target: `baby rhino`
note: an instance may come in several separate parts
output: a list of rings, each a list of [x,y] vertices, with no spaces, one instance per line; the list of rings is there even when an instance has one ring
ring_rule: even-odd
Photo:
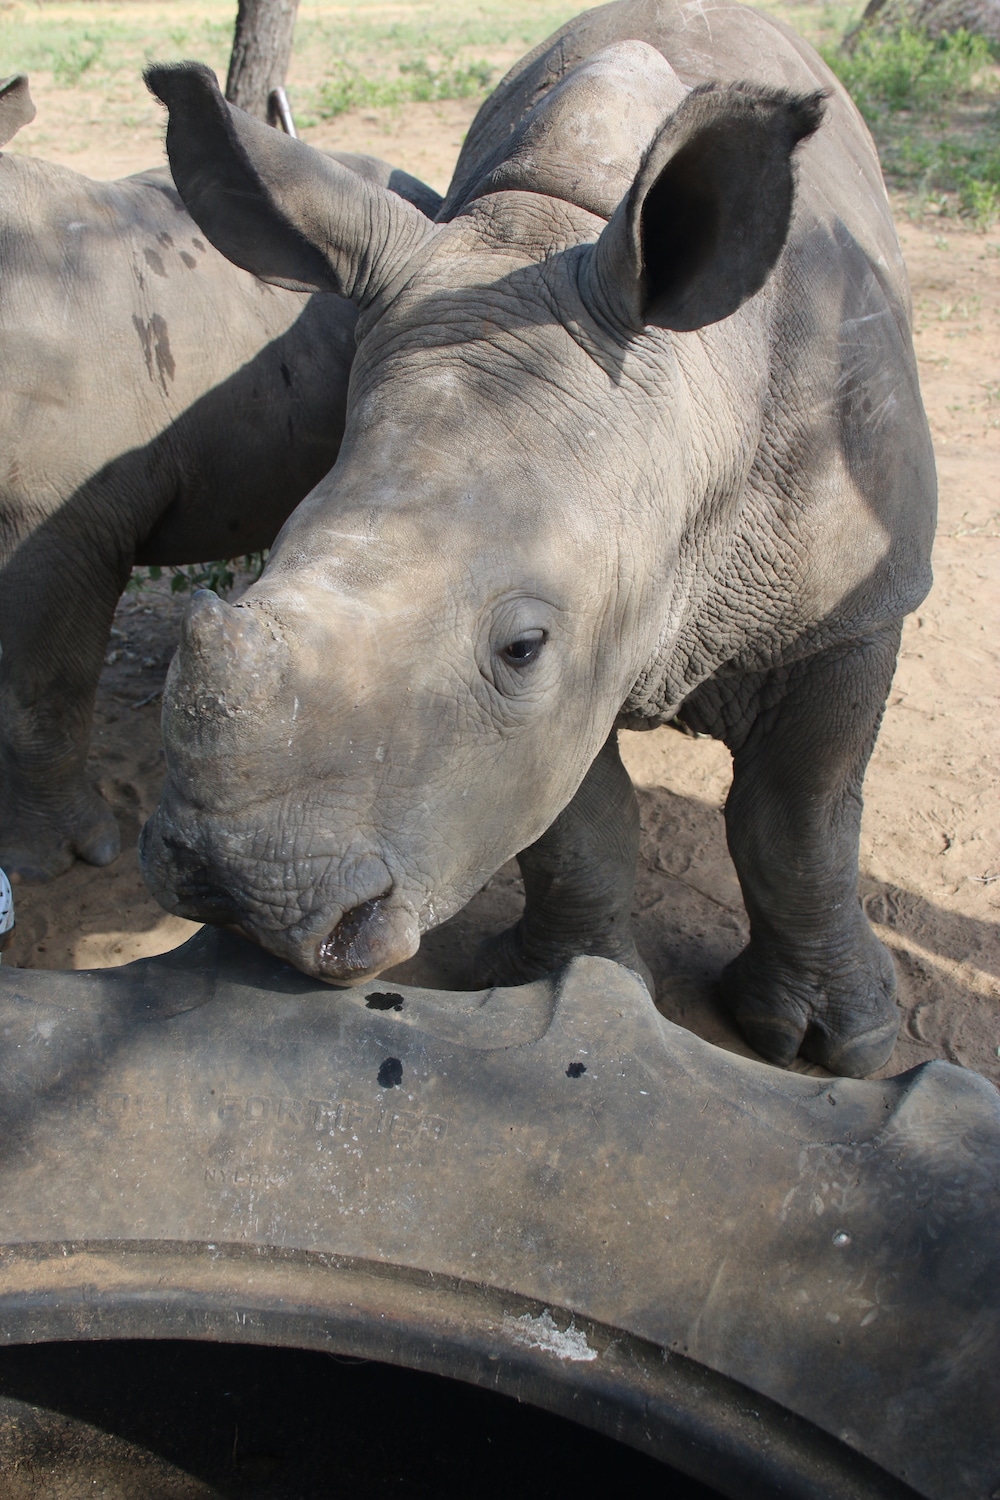
[[[219,255],[188,217],[165,168],[105,184],[32,157],[0,154],[0,447],[0,866],[24,879],[51,879],[79,857],[102,866],[118,855],[120,839],[113,814],[85,775],[93,702],[115,606],[134,563],[169,565],[237,555],[268,546],[287,514],[334,462],[340,442],[357,313],[341,296],[306,297],[267,286]],[[345,156],[340,161],[434,212],[441,199],[414,179],[373,158]],[[0,81],[0,147],[35,115],[25,77]]]
[[[750,919],[751,942],[723,975],[723,994],[745,1036],[765,1057],[787,1065],[798,1055],[857,1076],[885,1063],[897,1030],[893,967],[856,898],[861,785],[894,668],[902,618],[928,590],[935,476],[910,339],[908,290],[874,150],[854,107],[812,51],[773,20],[725,0],[676,4],[625,0],[582,15],[513,70],[475,119],[438,221],[227,106],[205,68],[152,69],[151,86],[170,107],[168,149],[178,189],[203,233],[238,264],[279,285],[348,296],[360,310],[343,445],[336,465],[286,522],[262,578],[234,608],[205,593],[194,600],[164,698],[168,782],[141,849],[148,881],[168,910],[235,926],[309,973],[340,985],[364,981],[404,959],[516,852],[527,887],[523,920],[483,956],[483,977],[517,982],[586,952],[640,966],[628,924],[638,832],[635,798],[616,751],[616,729],[681,722],[725,740],[734,758],[727,828]]]

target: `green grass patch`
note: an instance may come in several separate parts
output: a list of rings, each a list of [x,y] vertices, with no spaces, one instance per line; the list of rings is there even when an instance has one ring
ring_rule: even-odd
[[[849,55],[829,47],[824,49],[826,62],[840,78],[870,125],[877,125],[887,115],[901,111],[918,111],[936,114],[976,92],[976,79],[994,63],[991,48],[985,38],[962,30],[936,40],[921,31],[903,28],[896,34],[885,35],[873,30],[862,32]]]
[[[980,227],[987,228],[1000,217],[1000,120],[995,114],[973,140],[951,140],[927,141],[906,134],[895,145],[893,156],[896,176],[923,198],[938,198],[940,207],[947,211],[949,195],[957,199],[959,211]]]
[[[351,110],[396,107],[411,103],[483,98],[512,63],[579,11],[573,0],[541,0],[536,4],[509,0],[488,9],[462,4],[429,8],[414,5],[388,22],[379,6],[360,4],[350,14],[331,21],[326,15],[302,12],[296,34],[296,51],[303,73],[322,67],[322,80],[301,98],[301,107],[321,118],[331,118]]]
[[[932,203],[939,213],[958,212],[985,229],[1000,216],[1000,110],[998,106],[998,73],[992,48],[985,38],[963,31],[936,39],[920,31],[902,27],[894,32],[862,31],[850,52],[829,46],[822,48],[825,59],[847,88],[872,130],[889,186],[910,193],[919,204]]]
[[[51,55],[51,66],[55,81],[62,86],[73,86],[102,58],[106,43],[106,36],[87,31],[79,39],[73,38],[59,51]]]
[[[315,112],[322,118],[331,118],[353,109],[401,105],[407,103],[485,97],[498,70],[483,60],[462,64],[452,56],[446,56],[437,67],[424,58],[399,61],[396,76],[373,76],[367,71],[346,62],[339,63],[334,73],[316,90]]]
[[[147,61],[175,61],[190,55],[224,68],[233,37],[233,21],[205,17],[183,28],[170,20],[169,7],[151,8],[149,17],[137,19],[135,9],[105,17],[98,4],[81,4],[70,8],[59,6],[61,14],[49,16],[42,5],[29,14],[23,6],[12,7],[9,14],[0,14],[0,44],[4,65],[0,71],[23,71],[33,74],[51,73],[54,84],[66,88],[83,84],[106,90],[110,82],[121,80],[141,89],[140,73]]]
[[[412,102],[468,99],[477,103],[517,59],[579,11],[579,0],[446,0],[432,7],[423,0],[355,0],[351,7],[332,12],[327,0],[301,0],[288,83],[293,112],[301,129],[349,110],[404,106]],[[165,0],[157,5],[129,0],[5,0],[0,6],[0,73],[28,72],[39,109],[39,121],[13,149],[45,156],[51,140],[65,153],[102,131],[110,143],[125,132],[149,137],[153,157],[162,128],[162,113],[143,88],[141,73],[145,63],[194,59],[208,64],[225,80],[236,12],[235,0]],[[50,88],[60,95],[57,113],[50,108]]]

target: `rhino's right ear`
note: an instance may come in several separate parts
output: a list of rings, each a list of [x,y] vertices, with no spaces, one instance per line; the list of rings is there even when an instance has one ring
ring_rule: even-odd
[[[727,317],[762,287],[779,257],[789,230],[794,196],[793,153],[798,143],[815,131],[822,118],[823,94],[800,96],[745,84],[704,85],[691,91],[653,140],[629,193],[619,205],[588,259],[581,287],[593,307],[631,330],[654,326],[689,332]]]
[[[168,107],[167,152],[174,181],[187,210],[212,244],[232,262],[263,280],[294,290],[337,292],[364,306],[372,301],[394,269],[432,229],[426,218],[411,204],[300,141],[266,125],[226,102],[213,72],[199,63],[151,66],[144,74],[148,88]]]
[[[27,76],[20,74],[0,80],[0,147],[6,145],[23,125],[30,123],[35,117],[36,110],[30,95]]]

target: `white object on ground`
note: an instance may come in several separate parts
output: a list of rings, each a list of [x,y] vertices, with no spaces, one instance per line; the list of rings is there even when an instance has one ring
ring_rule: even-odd
[[[2,962],[2,951],[14,929],[15,923],[15,917],[13,895],[10,883],[4,872],[0,868],[0,962]]]

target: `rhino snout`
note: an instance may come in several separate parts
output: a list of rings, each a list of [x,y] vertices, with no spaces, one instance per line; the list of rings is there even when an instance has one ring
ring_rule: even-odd
[[[345,912],[327,937],[320,941],[317,949],[316,968],[318,975],[328,982],[343,985],[357,984],[406,959],[416,952],[419,942],[417,925],[403,908],[391,903],[392,887],[381,895],[362,902]]]

